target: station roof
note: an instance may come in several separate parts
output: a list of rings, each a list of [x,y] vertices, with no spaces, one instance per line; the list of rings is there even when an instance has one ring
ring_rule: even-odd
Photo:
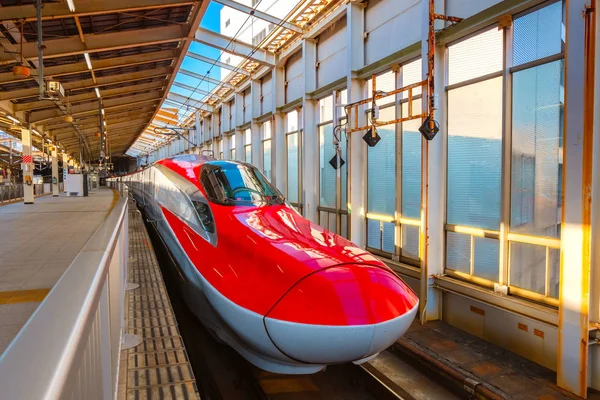
[[[42,12],[43,74],[45,80],[60,81],[65,95],[57,100],[40,100],[38,80],[38,38],[35,0],[0,0],[0,129],[17,136],[27,117],[34,130],[34,142],[51,141],[76,156],[81,146],[96,160],[100,152],[99,132],[101,115],[106,124],[107,140],[112,155],[128,154],[136,157],[149,152],[174,139],[174,135],[164,135],[165,127],[184,127],[192,125],[194,112],[211,113],[219,102],[247,83],[250,78],[272,68],[278,56],[298,40],[325,15],[344,0],[291,0],[288,14],[280,18],[260,9],[260,1],[254,9],[235,0],[212,0],[222,5],[270,23],[275,27],[255,46],[199,26],[210,1],[152,0],[56,1],[44,0]],[[180,68],[186,56],[231,71],[223,80]],[[188,50],[192,41],[218,49],[221,56],[216,60]],[[224,54],[235,54],[244,58],[239,65],[228,65],[220,60]],[[199,85],[188,86],[174,80],[179,72],[196,79]],[[31,78],[13,74],[13,67],[22,64],[30,68]],[[211,81],[211,87],[203,91],[200,85],[204,81]],[[186,90],[192,94],[185,96],[173,87]]]
[[[82,144],[94,158],[100,153],[99,143],[100,113],[106,123],[108,142],[113,154],[123,154],[155,117],[172,118],[172,111],[159,109],[195,33],[208,1],[146,0],[106,0],[99,2],[74,2],[74,10],[70,9],[68,2],[43,1],[42,14],[43,66],[44,79],[60,82],[64,90],[64,97],[58,96],[59,100],[40,100],[38,78],[37,20],[35,0],[0,0],[0,130],[19,132],[27,117],[37,133],[46,134],[48,138],[74,154],[78,154],[81,138]],[[13,67],[21,64],[31,68],[31,78],[13,74]],[[69,123],[65,116],[71,116],[74,120]]]

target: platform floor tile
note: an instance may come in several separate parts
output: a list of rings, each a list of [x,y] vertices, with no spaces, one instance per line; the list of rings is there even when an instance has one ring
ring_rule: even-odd
[[[134,348],[122,351],[120,361],[118,400],[175,399],[200,399],[195,379],[165,286],[160,269],[141,215],[136,209],[134,204],[130,201],[129,222],[129,282],[140,284],[139,288],[127,292],[125,316],[127,333],[140,336],[142,340],[141,344]]]

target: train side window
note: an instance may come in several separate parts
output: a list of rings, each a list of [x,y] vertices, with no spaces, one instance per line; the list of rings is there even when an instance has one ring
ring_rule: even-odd
[[[215,233],[215,229],[214,220],[211,211],[209,207],[206,203],[197,201],[192,201],[193,204],[197,212],[202,226],[207,232],[211,233]]]

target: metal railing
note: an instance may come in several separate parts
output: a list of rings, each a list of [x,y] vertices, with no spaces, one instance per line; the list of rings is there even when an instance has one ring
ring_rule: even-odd
[[[23,183],[15,183],[17,184],[0,185],[0,204],[24,198],[23,197],[24,195]],[[40,196],[46,194],[52,193],[52,183],[43,183],[41,184],[34,184],[34,196]],[[62,192],[64,188],[64,183],[60,181],[59,186],[59,192]]]
[[[123,195],[105,221],[88,242],[6,350],[0,357],[0,377],[1,399],[114,399],[116,395],[121,338],[124,327],[124,297],[127,273],[128,241],[127,193],[122,191]]]

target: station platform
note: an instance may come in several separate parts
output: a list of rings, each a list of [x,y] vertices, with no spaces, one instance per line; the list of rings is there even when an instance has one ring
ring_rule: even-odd
[[[125,293],[125,324],[127,333],[135,335],[141,339],[141,344],[121,351],[120,357],[117,399],[186,399],[191,400],[200,399],[194,376],[184,344],[177,325],[177,321],[167,292],[156,256],[142,218],[133,201],[129,199],[129,243],[128,282],[140,286]]]
[[[118,200],[118,194],[109,188],[99,188],[91,191],[87,197],[68,197],[62,193],[59,197],[46,196],[36,197],[34,205],[26,205],[20,202],[0,206],[0,283],[0,355],[9,344],[88,241],[104,221]]]
[[[391,352],[402,359],[410,358],[432,372],[453,382],[467,392],[480,398],[491,399],[555,400],[562,399],[579,399],[579,397],[565,391],[556,385],[556,373],[522,357],[463,331],[441,321],[432,321],[422,326],[419,321],[415,321],[407,333],[392,346]],[[406,382],[407,376],[398,376],[397,372],[385,366],[390,363],[383,357],[379,357],[370,362],[374,367],[378,369],[396,384],[418,386],[419,382]],[[600,400],[600,393],[592,391],[588,393],[588,399]]]

